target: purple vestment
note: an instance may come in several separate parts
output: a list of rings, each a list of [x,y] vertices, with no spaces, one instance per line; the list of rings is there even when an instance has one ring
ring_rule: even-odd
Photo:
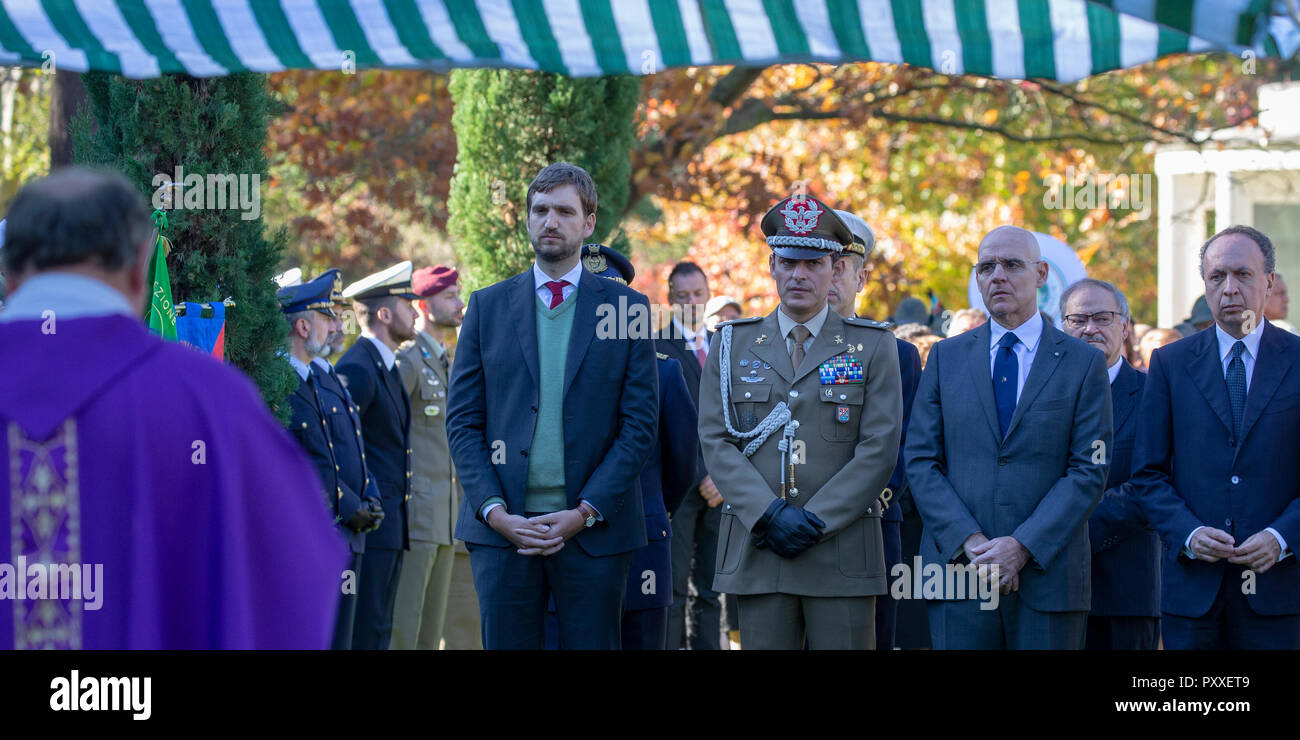
[[[0,531],[8,534],[0,563],[52,563],[56,566],[103,564],[95,609],[87,599],[19,599],[0,581],[0,648],[153,649],[324,649],[330,645],[347,553],[322,503],[319,478],[302,451],[267,411],[253,385],[237,371],[191,349],[161,341],[130,316],[109,316],[0,323],[0,491]]]

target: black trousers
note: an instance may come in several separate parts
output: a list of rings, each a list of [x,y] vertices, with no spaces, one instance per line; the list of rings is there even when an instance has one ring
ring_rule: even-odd
[[[700,495],[697,488],[691,488],[672,517],[672,572],[673,600],[668,617],[667,642],[669,649],[721,650],[722,606],[719,593],[711,588],[715,574],[721,507],[710,508]]]
[[[352,650],[353,632],[357,607],[363,557],[362,553],[351,553],[348,568],[352,573],[355,589],[353,593],[345,593],[341,595],[331,645],[331,650]],[[340,585],[344,582],[340,578]]]
[[[404,550],[368,549],[362,559],[361,581],[358,588],[356,614],[353,631],[352,650],[387,650],[390,642],[396,592]]]
[[[876,650],[894,650],[895,632],[898,610],[898,602],[888,593],[875,598]],[[894,566],[902,561],[901,521],[881,521],[887,580],[892,594],[892,585],[898,579],[893,576]]]
[[[1104,616],[1088,615],[1085,649],[1090,650],[1157,650],[1159,643],[1159,617],[1123,616]]]

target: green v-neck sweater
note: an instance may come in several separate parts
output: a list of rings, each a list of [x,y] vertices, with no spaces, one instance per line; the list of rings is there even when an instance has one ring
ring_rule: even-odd
[[[576,301],[576,290],[553,310],[539,300],[536,312],[536,328],[539,368],[539,400],[536,424],[528,457],[525,512],[548,513],[568,508],[565,487],[564,456],[563,401],[566,364]]]

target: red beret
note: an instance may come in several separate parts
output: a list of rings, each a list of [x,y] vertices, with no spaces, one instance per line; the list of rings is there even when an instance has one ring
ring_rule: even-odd
[[[414,272],[412,276],[412,291],[422,298],[430,297],[455,284],[458,279],[458,272],[453,268],[441,265],[423,268]]]

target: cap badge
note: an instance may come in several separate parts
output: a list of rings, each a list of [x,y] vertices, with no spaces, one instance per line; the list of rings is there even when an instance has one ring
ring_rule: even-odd
[[[808,198],[789,201],[786,207],[779,212],[783,215],[786,229],[796,235],[806,235],[817,228],[820,217],[826,212],[818,207],[815,200]]]

